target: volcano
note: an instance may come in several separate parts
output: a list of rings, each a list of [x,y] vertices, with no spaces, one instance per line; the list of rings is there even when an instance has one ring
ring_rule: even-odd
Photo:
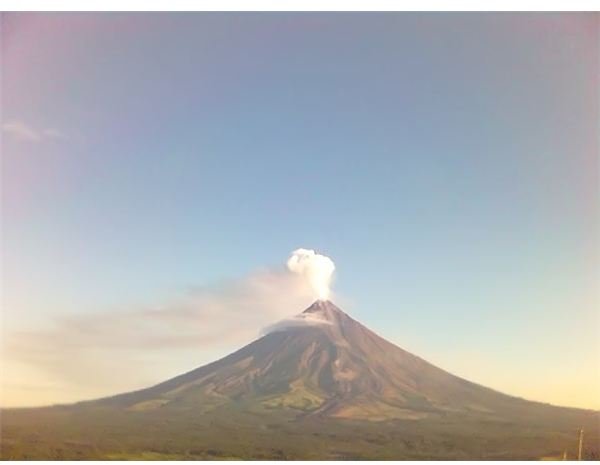
[[[199,403],[202,410],[212,409],[231,401],[250,403],[255,402],[267,407],[297,410],[302,416],[310,415],[373,420],[397,418],[416,418],[448,412],[477,412],[500,413],[528,404],[524,401],[510,397],[454,376],[407,352],[382,338],[346,314],[330,301],[317,301],[297,317],[273,326],[263,337],[222,359],[148,389],[114,397],[99,402],[135,410],[163,409],[182,404]]]
[[[273,325],[262,337],[224,358],[149,388],[98,400],[41,409],[5,410],[3,419],[4,447],[3,457],[10,458],[34,428],[37,442],[27,450],[38,450],[30,458],[49,458],[43,446],[49,437],[72,445],[62,448],[60,458],[156,458],[142,454],[154,453],[159,458],[250,458],[533,458],[558,455],[575,446],[576,429],[584,425],[594,442],[598,439],[599,412],[551,406],[510,396],[457,377],[390,343],[353,319],[331,302],[318,300],[298,316]],[[90,447],[79,441],[74,424],[99,441]]]

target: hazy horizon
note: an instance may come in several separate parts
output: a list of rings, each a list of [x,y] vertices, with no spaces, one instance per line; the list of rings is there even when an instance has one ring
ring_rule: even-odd
[[[1,406],[32,406],[79,401],[147,387],[225,356],[258,337],[264,327],[301,312],[317,298],[309,274],[285,264],[297,248],[313,249],[335,262],[331,300],[357,320],[391,342],[449,372],[504,393],[551,404],[600,410],[599,181],[598,157],[599,59],[598,15],[594,13],[465,14],[461,13],[198,13],[192,14],[2,13],[2,359]]]

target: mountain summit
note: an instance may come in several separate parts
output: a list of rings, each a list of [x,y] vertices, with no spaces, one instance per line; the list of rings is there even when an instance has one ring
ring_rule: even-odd
[[[330,318],[332,321],[339,317],[343,316],[348,317],[345,313],[329,300],[316,300],[313,304],[302,312],[302,314],[317,314],[322,316],[325,318]]]
[[[414,419],[451,412],[499,413],[517,409],[525,402],[459,378],[440,369],[385,340],[350,317],[330,301],[318,300],[298,316],[274,326],[261,338],[224,358],[147,389],[98,401],[134,410],[144,410],[178,408],[184,405],[202,412],[210,411],[231,402],[253,411],[268,409],[283,409],[300,416],[322,416],[353,419],[382,420],[397,418]]]

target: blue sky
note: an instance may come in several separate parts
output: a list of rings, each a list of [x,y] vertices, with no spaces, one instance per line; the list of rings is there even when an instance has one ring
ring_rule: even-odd
[[[507,392],[550,402],[599,408],[600,366],[598,295],[598,19],[596,14],[3,14],[2,23],[4,72],[2,164],[3,198],[4,334],[49,330],[63,315],[111,315],[169,300],[196,287],[208,287],[283,264],[292,249],[308,246],[332,257],[337,267],[334,291],[350,314],[397,344],[457,374]],[[225,348],[198,347],[176,362],[189,369],[244,342],[233,341]],[[36,398],[12,400],[10,386],[4,403],[37,402]],[[87,395],[73,388],[59,400]],[[24,378],[38,379],[17,360]],[[169,349],[161,348],[170,370]]]

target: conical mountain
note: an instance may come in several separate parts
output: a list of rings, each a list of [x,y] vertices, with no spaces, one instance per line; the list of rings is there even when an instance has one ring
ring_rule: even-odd
[[[507,396],[452,375],[390,343],[350,317],[330,301],[317,301],[297,317],[274,325],[266,335],[226,357],[148,389],[101,400],[105,404],[116,405],[135,410],[194,408],[207,412],[231,401],[250,409],[271,408],[292,409],[299,414],[358,419],[379,420],[397,418],[417,418],[449,412],[467,412],[505,414],[522,408],[527,402]]]

